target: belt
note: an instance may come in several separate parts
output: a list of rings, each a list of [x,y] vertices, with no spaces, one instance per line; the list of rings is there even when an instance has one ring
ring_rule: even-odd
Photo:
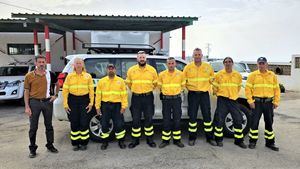
[[[46,98],[40,99],[34,98],[30,98],[31,100],[35,100],[41,102],[46,102],[50,101],[51,98]]]
[[[76,96],[78,95],[69,94],[70,97],[81,98],[89,98],[89,94],[84,95],[80,95]]]
[[[177,94],[179,95],[162,95],[162,99],[174,99],[181,98],[181,94]]]
[[[153,95],[153,94],[152,90],[151,92],[145,93],[139,93],[141,94],[136,93],[132,93],[133,96],[148,96]]]
[[[254,102],[267,103],[274,101],[273,100],[272,96],[271,98],[264,98],[258,97],[254,97],[252,98],[256,101]]]
[[[112,102],[108,101],[108,102],[103,101],[100,103],[105,104],[120,104],[122,102]]]
[[[206,91],[187,91],[190,93],[199,94],[208,92]]]

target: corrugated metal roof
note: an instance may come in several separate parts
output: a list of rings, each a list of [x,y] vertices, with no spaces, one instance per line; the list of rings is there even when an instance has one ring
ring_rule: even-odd
[[[48,18],[52,16],[56,16],[77,17],[111,17],[116,18],[120,17],[127,18],[157,18],[174,19],[181,19],[179,20],[186,19],[192,19],[193,21],[197,21],[198,19],[198,17],[193,17],[187,16],[189,17],[181,16],[153,16],[147,15],[149,16],[139,15],[97,15],[93,14],[93,15],[88,14],[82,15],[84,14],[58,14],[52,13],[54,14],[44,13],[12,13],[13,18],[14,17],[23,16],[38,17],[36,16],[42,17],[46,17]]]
[[[28,20],[24,19],[0,19],[0,32],[33,32],[33,29],[35,29],[39,32],[43,32],[44,30],[44,26],[38,23],[31,23],[26,21]],[[51,33],[52,32],[61,34],[64,33],[63,31],[52,28],[50,28]]]
[[[170,31],[186,26],[192,25],[193,21],[197,21],[198,17],[162,16],[149,16],[117,15],[102,15],[64,14],[47,14],[38,13],[40,14],[32,13],[12,13],[12,18],[26,18],[26,22],[36,23],[45,24],[49,24],[50,28],[52,28],[63,31],[84,30],[116,30],[139,31],[159,31],[166,32]]]

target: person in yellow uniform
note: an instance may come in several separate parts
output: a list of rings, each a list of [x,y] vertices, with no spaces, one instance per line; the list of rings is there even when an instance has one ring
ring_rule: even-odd
[[[152,66],[147,64],[146,52],[140,51],[137,55],[137,60],[138,64],[130,67],[127,73],[126,83],[132,92],[131,104],[130,108],[132,117],[132,131],[131,135],[132,137],[132,141],[128,147],[133,148],[139,145],[139,139],[141,136],[141,118],[143,112],[144,122],[144,132],[147,138],[147,144],[152,148],[156,147],[156,143],[153,141],[154,129],[152,122],[152,120],[154,113],[154,100],[153,91],[157,84],[157,78],[158,78],[156,70]]]
[[[189,132],[189,146],[193,146],[197,137],[197,118],[199,106],[200,104],[202,115],[203,115],[204,129],[206,137],[207,142],[215,147],[215,143],[213,140],[213,136],[212,132],[213,130],[211,116],[211,110],[209,92],[208,92],[211,88],[211,81],[214,75],[214,71],[211,65],[205,62],[202,62],[202,58],[203,56],[201,48],[196,48],[193,52],[193,57],[194,61],[185,66],[183,72],[186,79],[186,87],[188,90],[188,104],[189,126],[188,130]]]
[[[278,107],[280,99],[280,90],[278,81],[276,76],[273,72],[268,70],[267,58],[263,57],[259,57],[257,61],[257,65],[258,69],[250,74],[247,80],[246,87],[245,91],[246,93],[247,100],[252,110],[252,119],[249,136],[250,138],[248,147],[253,150],[256,146],[256,143],[258,139],[258,128],[260,119],[262,114],[264,115],[265,129],[265,146],[275,151],[279,151],[279,148],[275,144],[275,135],[272,127],[273,123],[274,110]]]
[[[102,128],[102,132],[100,136],[103,140],[103,145],[102,143],[101,149],[103,150],[107,149],[108,145],[108,138],[110,134],[109,128],[110,126],[110,120],[112,119],[115,132],[115,136],[119,143],[119,147],[122,149],[126,149],[126,145],[124,144],[124,140],[126,132],[124,128],[124,117],[123,115],[128,105],[128,99],[126,86],[124,80],[116,75],[116,67],[112,64],[108,64],[107,69],[107,76],[100,79],[97,85],[96,92],[95,108],[98,115],[102,115],[101,122]]]
[[[217,97],[217,106],[214,117],[214,125],[215,127],[214,134],[217,145],[221,147],[223,146],[222,140],[223,142],[223,129],[225,117],[229,111],[232,114],[234,129],[234,137],[235,139],[234,144],[242,148],[248,148],[244,143],[244,137],[242,127],[242,121],[243,119],[239,108],[239,104],[237,100],[242,83],[242,77],[240,73],[233,69],[233,65],[234,63],[232,57],[226,57],[223,61],[224,69],[219,71],[215,76],[213,83],[213,90]]]
[[[87,150],[87,145],[89,141],[89,127],[88,114],[92,109],[94,101],[94,90],[93,81],[91,75],[87,73],[85,69],[83,60],[79,58],[74,58],[74,71],[67,75],[66,79],[63,86],[63,104],[66,112],[67,112],[71,125],[71,131],[70,136],[74,151],[78,151],[79,149],[83,150]]]
[[[182,72],[176,69],[176,59],[170,56],[167,60],[168,69],[160,73],[158,79],[158,86],[161,91],[160,97],[162,101],[163,126],[162,137],[162,142],[159,146],[159,148],[163,148],[170,144],[169,143],[171,138],[171,131],[173,135],[173,143],[181,148],[185,146],[181,141],[181,133],[180,124],[182,113],[181,102],[182,104],[181,93],[185,85],[185,80]],[[174,124],[172,129],[172,119]]]

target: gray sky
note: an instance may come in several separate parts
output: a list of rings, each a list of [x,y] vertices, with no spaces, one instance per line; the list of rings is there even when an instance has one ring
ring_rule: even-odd
[[[45,13],[68,13],[72,14],[137,15],[164,16],[201,16],[198,21],[192,26],[187,27],[186,48],[187,55],[191,55],[192,51],[195,47],[199,47],[203,49],[204,53],[207,53],[206,44],[211,43],[211,51],[210,55],[213,57],[222,57],[231,56],[236,60],[241,60],[252,61],[261,56],[265,56],[271,61],[279,61],[286,62],[290,61],[292,54],[300,54],[300,0],[184,0],[101,0],[25,0],[0,0],[0,2],[13,4]],[[171,32],[171,56],[181,56],[181,30],[176,30]],[[25,13],[34,13],[30,11],[0,4],[0,12],[1,18],[10,18],[10,13]]]

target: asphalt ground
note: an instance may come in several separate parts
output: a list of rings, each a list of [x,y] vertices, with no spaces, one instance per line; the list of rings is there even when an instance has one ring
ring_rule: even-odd
[[[240,169],[247,169],[251,168],[256,169],[265,168],[275,169],[279,168],[300,169],[300,93],[294,92],[282,93],[282,100],[279,108],[275,110],[274,125],[274,129],[276,137],[276,143],[280,148],[280,152],[275,152],[265,147],[263,132],[264,132],[264,124],[263,120],[260,121],[259,134],[259,138],[256,149],[241,149],[233,144],[233,139],[227,138],[224,139],[224,147],[213,147],[206,143],[204,135],[200,132],[195,146],[187,146],[188,136],[185,128],[182,136],[185,147],[179,148],[172,144],[163,149],[155,148],[150,148],[146,143],[145,139],[141,139],[141,144],[134,149],[119,149],[117,142],[110,143],[108,149],[104,151],[100,149],[101,143],[90,142],[86,151],[80,151],[74,152],[70,143],[69,136],[70,127],[68,122],[53,119],[53,124],[55,132],[55,145],[60,152],[57,154],[53,154],[47,151],[45,147],[45,129],[43,123],[43,118],[41,115],[37,138],[37,143],[39,147],[37,151],[38,155],[33,159],[28,158],[29,153],[28,148],[29,141],[28,136],[29,123],[28,118],[24,113],[24,108],[16,102],[0,102],[0,131],[1,135],[0,140],[0,169],[31,169],[52,168],[59,169],[64,168],[68,169],[95,168],[112,168],[116,169],[121,168],[135,169],[140,168],[148,168],[152,169],[165,168],[192,169],[190,168],[221,169],[229,169],[233,168]],[[155,140],[158,145],[161,141],[159,127],[155,129]],[[127,135],[126,144],[131,140]],[[248,145],[248,137],[246,136],[245,141]]]

